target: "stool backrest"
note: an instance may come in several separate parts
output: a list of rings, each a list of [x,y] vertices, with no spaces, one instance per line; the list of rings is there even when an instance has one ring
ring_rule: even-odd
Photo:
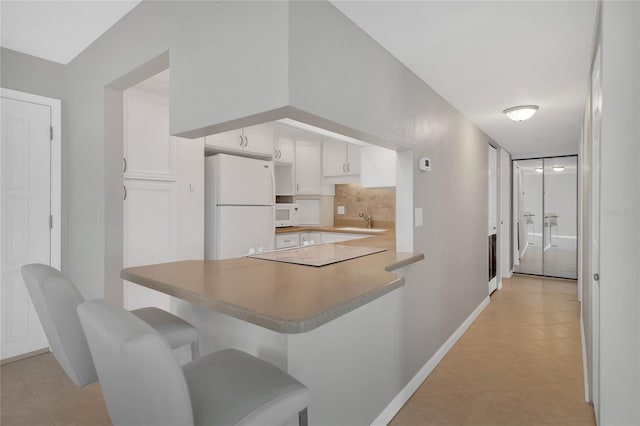
[[[80,323],[76,309],[78,305],[85,300],[70,279],[56,269],[44,264],[29,264],[22,267],[22,275],[32,299],[36,311],[41,322],[55,358],[73,383],[77,386],[83,387],[96,381],[97,377],[88,344]]]
[[[193,425],[193,414],[189,392],[184,374],[171,349],[152,327],[126,310],[116,307],[103,299],[82,303],[78,308],[80,321],[87,337],[109,414],[115,425]]]

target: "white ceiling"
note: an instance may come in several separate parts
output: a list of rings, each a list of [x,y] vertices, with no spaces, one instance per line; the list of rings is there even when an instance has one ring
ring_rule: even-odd
[[[590,1],[376,1],[333,1],[334,5],[497,142],[515,156],[521,157],[577,153],[586,89],[595,18],[596,2]],[[528,122],[512,122],[502,112],[505,108],[523,104],[535,104],[540,106],[538,113]]]
[[[138,4],[140,0],[133,1],[13,1],[1,0],[0,5],[1,19],[0,46],[63,64],[68,63]]]
[[[338,8],[497,142],[518,157],[576,153],[585,97],[596,6],[595,1],[332,1]],[[1,20],[1,46],[65,64],[70,61],[136,5],[140,1],[0,1]],[[505,108],[521,104],[537,104],[541,108],[531,120],[518,123],[510,121],[502,112]]]

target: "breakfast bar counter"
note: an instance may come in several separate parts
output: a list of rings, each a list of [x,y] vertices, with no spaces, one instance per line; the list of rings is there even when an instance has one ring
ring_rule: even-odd
[[[200,349],[203,354],[227,348],[239,349],[272,363],[293,376],[309,388],[311,398],[308,409],[310,425],[370,425],[407,383],[404,375],[405,355],[403,348],[406,343],[405,276],[412,274],[410,265],[425,258],[423,254],[399,252],[395,250],[395,235],[391,232],[378,232],[376,236],[260,254],[272,260],[247,257],[224,260],[189,260],[129,268],[122,271],[122,278],[171,296],[170,308],[176,314],[195,326],[199,333]],[[187,362],[191,357],[187,347],[176,351],[180,362]],[[335,262],[322,267],[285,263],[293,260],[323,265],[326,260]]]
[[[121,278],[203,307],[210,308],[231,316],[280,333],[300,333],[309,331],[367,303],[403,285],[404,278],[390,271],[424,259],[424,255],[420,254],[394,251],[393,233],[337,243],[349,247],[366,247],[385,251],[319,267],[292,264],[253,258],[239,258],[224,260],[189,260],[127,268],[122,271]],[[305,247],[300,250],[310,252],[321,249],[323,245]]]

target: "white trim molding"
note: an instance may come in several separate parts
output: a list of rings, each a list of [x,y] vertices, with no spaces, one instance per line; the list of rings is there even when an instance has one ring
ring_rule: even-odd
[[[415,392],[464,333],[491,301],[488,295],[465,320],[446,341],[424,365],[409,382],[396,396],[370,425],[374,426],[387,425],[400,410]]]

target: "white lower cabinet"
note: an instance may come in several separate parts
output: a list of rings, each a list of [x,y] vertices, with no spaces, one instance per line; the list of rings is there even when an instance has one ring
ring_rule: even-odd
[[[300,246],[300,237],[299,233],[287,233],[281,234],[276,235],[275,244],[276,249],[280,249],[296,247]]]
[[[369,237],[371,235],[359,234],[354,234],[327,232],[308,231],[301,232],[296,232],[281,234],[277,234],[275,238],[275,245],[276,249],[280,249],[296,247],[302,247],[319,244],[336,243],[351,240],[365,238]]]

